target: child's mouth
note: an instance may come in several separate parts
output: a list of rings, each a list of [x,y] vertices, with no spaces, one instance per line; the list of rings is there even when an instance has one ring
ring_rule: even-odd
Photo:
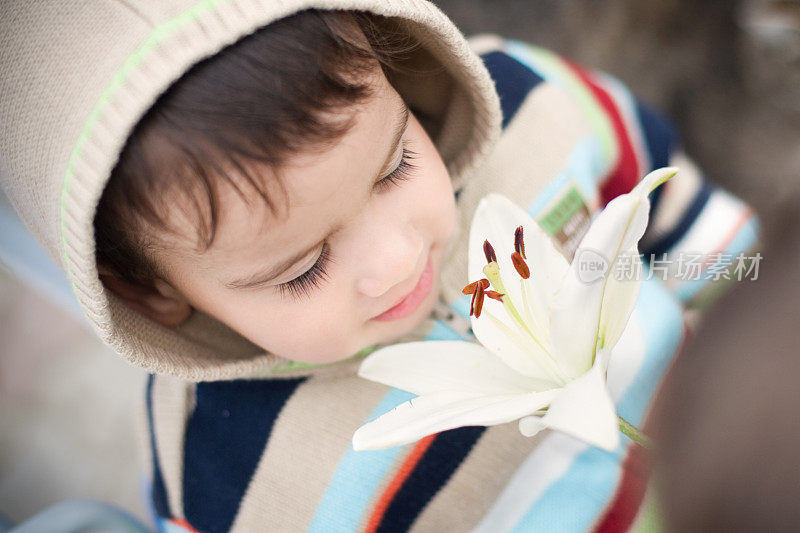
[[[433,284],[433,266],[431,257],[429,254],[426,266],[419,279],[415,287],[398,304],[379,315],[373,318],[374,320],[383,321],[390,321],[404,318],[416,311],[429,293]]]

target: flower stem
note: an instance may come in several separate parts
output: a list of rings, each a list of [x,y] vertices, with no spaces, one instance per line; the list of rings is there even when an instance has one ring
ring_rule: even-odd
[[[620,431],[636,443],[648,450],[652,450],[653,447],[651,439],[636,427],[620,416],[618,414],[619,425]]]

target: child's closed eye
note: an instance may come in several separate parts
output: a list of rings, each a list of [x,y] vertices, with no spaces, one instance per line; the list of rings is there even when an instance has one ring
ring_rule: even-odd
[[[294,298],[298,298],[304,295],[309,295],[312,290],[328,279],[328,275],[326,269],[331,260],[330,255],[330,248],[327,242],[325,242],[319,257],[312,267],[296,278],[284,283],[277,285],[282,297],[285,297],[287,292]]]
[[[389,188],[393,185],[397,185],[401,182],[410,178],[412,174],[418,167],[410,162],[419,154],[407,148],[405,141],[403,145],[401,161],[394,170],[374,184],[379,193]]]
[[[328,280],[327,268],[332,261],[330,248],[327,242],[325,242],[319,257],[312,267],[299,276],[287,282],[277,285],[282,297],[289,293],[294,299],[310,295],[313,289],[317,288],[324,282]],[[374,185],[378,192],[382,192],[411,178],[414,172],[418,167],[409,161],[419,154],[407,148],[404,141],[401,160],[394,170]]]

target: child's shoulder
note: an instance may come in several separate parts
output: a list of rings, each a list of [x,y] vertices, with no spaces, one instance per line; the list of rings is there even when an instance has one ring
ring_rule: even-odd
[[[468,41],[473,51],[479,55],[495,84],[501,103],[504,127],[513,119],[526,98],[536,92],[545,92],[554,90],[567,96],[577,105],[583,109],[595,102],[597,95],[593,88],[600,83],[617,81],[605,74],[601,74],[604,80],[600,82],[594,79],[599,73],[589,71],[575,62],[556,52],[528,42],[503,37],[497,34],[483,33],[469,37]]]
[[[527,176],[535,169],[554,165],[582,167],[581,173],[591,175],[584,194],[588,197],[596,196],[595,182],[610,172],[620,156],[621,139],[614,120],[623,116],[622,107],[635,106],[635,99],[619,81],[605,73],[584,67],[558,53],[533,44],[492,34],[479,34],[468,38],[469,45],[482,61],[495,85],[502,113],[501,152],[504,145],[508,155],[499,154],[506,173],[510,154],[514,166]],[[547,176],[539,176],[537,191],[548,181]],[[558,169],[551,167],[548,177],[553,178]],[[594,204],[599,204],[599,198],[592,198]]]

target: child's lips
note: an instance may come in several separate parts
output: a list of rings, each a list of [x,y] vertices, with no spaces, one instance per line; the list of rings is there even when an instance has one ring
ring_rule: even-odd
[[[426,266],[413,289],[398,303],[386,311],[372,319],[379,321],[388,321],[397,320],[408,316],[418,309],[429,293],[433,284],[433,266],[431,258],[429,254],[427,261]]]

